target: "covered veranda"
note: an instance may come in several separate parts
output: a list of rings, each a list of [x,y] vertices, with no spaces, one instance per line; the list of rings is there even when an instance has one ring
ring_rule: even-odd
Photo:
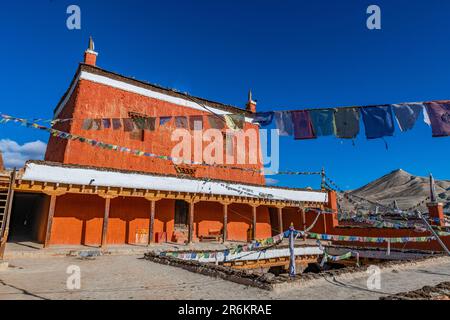
[[[82,245],[105,248],[107,246],[120,245],[153,246],[165,243],[192,244],[207,239],[214,243],[248,242],[253,239],[262,239],[285,231],[291,222],[299,227],[307,225],[304,208],[315,208],[322,209],[328,206],[328,194],[323,191],[318,191],[235,184],[222,181],[209,181],[114,171],[103,169],[38,162],[29,162],[19,174],[14,188],[16,195],[38,195],[43,198],[39,213],[36,242],[41,243],[43,247],[67,245]],[[177,220],[176,207],[180,200],[186,204],[186,215],[181,221],[185,227],[179,236],[180,224]]]

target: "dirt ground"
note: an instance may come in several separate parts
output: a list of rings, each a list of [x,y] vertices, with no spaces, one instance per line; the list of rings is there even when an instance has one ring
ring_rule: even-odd
[[[399,293],[395,295],[384,297],[380,299],[391,300],[408,300],[412,299],[429,300],[450,300],[450,282],[443,282],[435,286],[425,286],[420,289],[412,291]]]
[[[450,279],[450,259],[442,259],[404,268],[381,271],[381,290],[368,290],[366,285],[369,275],[362,277],[349,276],[335,281],[331,278],[315,281],[313,285],[278,293],[267,291],[193,273],[177,268],[158,264],[142,259],[142,255],[134,256],[102,256],[89,259],[82,259],[77,257],[26,259],[10,259],[10,269],[0,272],[0,299],[150,299],[178,299],[183,300],[196,299],[319,299],[377,299],[382,296],[418,289],[426,285],[432,286]],[[81,290],[68,290],[66,283],[68,276],[67,267],[73,265],[80,267],[81,273]]]

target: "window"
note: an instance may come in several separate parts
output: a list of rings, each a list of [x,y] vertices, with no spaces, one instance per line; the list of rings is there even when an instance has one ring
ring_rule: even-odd
[[[229,156],[233,157],[234,155],[234,141],[235,137],[232,133],[226,132],[223,133],[224,144],[224,148],[227,156]]]
[[[174,166],[176,171],[179,175],[190,176],[195,176],[196,170],[196,169],[185,166]]]
[[[146,115],[133,112],[128,112],[129,116],[132,120],[134,129],[130,132],[130,138],[134,140],[144,141],[145,137],[144,132],[144,130],[154,131],[155,129],[155,118],[146,116]]]
[[[134,129],[134,130],[130,132],[130,139],[134,140],[143,141],[144,141],[144,130],[140,129]]]

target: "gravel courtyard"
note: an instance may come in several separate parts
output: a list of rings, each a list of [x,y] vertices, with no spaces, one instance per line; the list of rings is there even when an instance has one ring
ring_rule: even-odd
[[[259,299],[375,299],[390,294],[418,289],[426,285],[434,285],[450,279],[450,258],[445,258],[399,269],[382,271],[381,278],[381,289],[377,291],[369,291],[366,285],[367,277],[348,277],[335,281],[329,277],[302,288],[278,293],[266,291],[196,274],[177,268],[153,263],[143,259],[141,254],[134,256],[102,256],[89,259],[83,259],[75,257],[66,257],[62,258],[48,257],[33,259],[12,259],[8,270],[0,272],[0,299],[127,299]],[[79,266],[81,270],[81,290],[68,290],[66,284],[67,276],[67,267],[73,265]]]

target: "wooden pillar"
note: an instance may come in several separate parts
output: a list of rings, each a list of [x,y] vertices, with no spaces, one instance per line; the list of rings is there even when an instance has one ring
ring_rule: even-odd
[[[107,237],[109,221],[110,208],[111,204],[111,199],[113,199],[117,197],[118,196],[106,195],[101,195],[99,196],[105,199],[105,204],[103,221],[102,230],[101,244],[101,248],[104,248],[107,244]]]
[[[48,247],[50,242],[52,229],[53,221],[56,205],[56,201],[58,196],[62,195],[65,193],[53,192],[48,192],[47,195],[50,196],[50,201],[47,219],[47,223],[45,236],[44,243],[43,247],[46,248]]]
[[[283,206],[278,206],[277,209],[278,214],[278,218],[279,232],[282,233],[284,232],[283,227],[283,219],[282,214],[283,210]]]
[[[256,235],[257,213],[257,205],[252,205],[252,240],[256,240]]]
[[[307,230],[306,229],[306,221],[305,210],[303,209],[299,209],[301,212],[302,221],[303,231]]]
[[[146,200],[150,201],[150,217],[149,222],[148,241],[148,245],[151,245],[154,241],[153,242],[154,234],[154,225],[156,210],[156,202],[160,200],[160,198],[150,197],[146,197]]]
[[[149,224],[148,241],[148,245],[151,245],[153,241],[154,231],[155,210],[156,206],[156,201],[154,200],[151,201],[150,219]]]
[[[101,246],[102,248],[106,246],[107,234],[109,221],[110,205],[111,199],[109,198],[105,198],[105,203],[104,216],[103,220],[102,231]]]
[[[188,224],[188,244],[192,244],[193,240],[193,236],[194,230],[193,226],[194,222],[195,206],[196,201],[192,200],[188,201],[189,203],[189,207]]]
[[[229,203],[225,202],[223,204],[222,202],[223,208],[223,228],[222,241],[224,244],[227,240],[228,232],[227,234],[228,216],[228,207]]]
[[[303,227],[303,231],[306,231],[306,218],[305,211],[303,208],[298,210],[301,210],[302,220]],[[303,240],[306,241],[306,234],[303,234]]]

